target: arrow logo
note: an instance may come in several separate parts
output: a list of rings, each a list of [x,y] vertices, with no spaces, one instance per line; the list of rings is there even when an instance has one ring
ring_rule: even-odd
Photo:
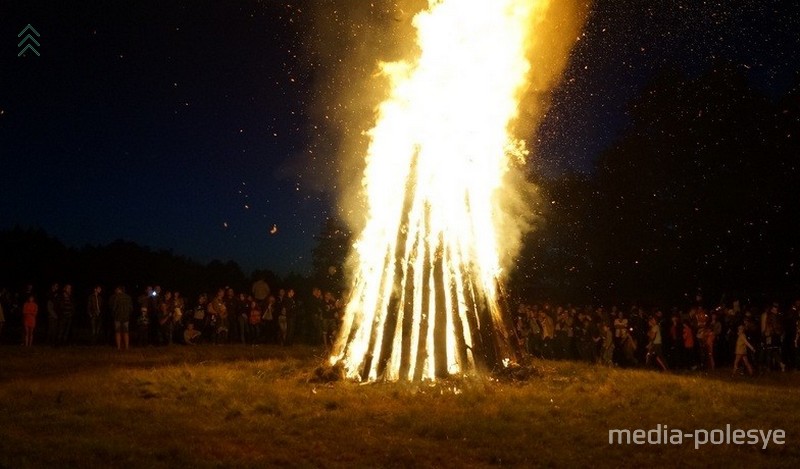
[[[18,47],[23,47],[23,44],[25,44],[24,48],[18,53],[18,57],[23,55],[26,51],[30,50],[38,56],[40,56],[39,52],[36,49],[33,45],[34,44],[40,48],[40,44],[34,36],[39,37],[41,36],[32,25],[28,24],[18,35],[18,38],[23,37],[21,41],[18,43]],[[27,35],[24,34],[27,32]]]

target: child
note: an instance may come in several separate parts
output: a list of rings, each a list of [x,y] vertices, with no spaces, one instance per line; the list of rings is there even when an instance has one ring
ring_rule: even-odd
[[[754,348],[748,341],[744,331],[745,329],[744,325],[740,325],[738,328],[738,335],[735,350],[735,360],[733,366],[732,378],[733,376],[734,378],[738,370],[739,361],[743,361],[749,375],[753,376],[753,371],[747,356],[747,349],[755,352]]]
[[[196,345],[200,338],[201,332],[195,329],[193,322],[188,322],[187,326],[183,333],[185,345]]]

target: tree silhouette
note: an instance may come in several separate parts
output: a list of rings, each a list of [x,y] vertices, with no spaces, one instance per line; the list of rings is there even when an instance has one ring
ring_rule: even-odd
[[[577,300],[591,299],[602,301],[623,299],[674,302],[682,297],[693,298],[697,288],[702,288],[713,301],[725,294],[740,296],[788,296],[800,286],[798,242],[800,169],[798,163],[798,86],[777,101],[755,90],[737,67],[721,62],[699,77],[691,78],[676,72],[662,72],[630,105],[631,124],[617,142],[598,158],[592,177],[541,181],[543,192],[551,202],[545,214],[545,227],[529,239],[515,278],[538,284],[543,297],[571,296]]]

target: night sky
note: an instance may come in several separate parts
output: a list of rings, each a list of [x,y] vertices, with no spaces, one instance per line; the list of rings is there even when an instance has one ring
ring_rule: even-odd
[[[411,21],[410,12],[399,13],[393,2],[335,1],[125,1],[37,2],[0,0],[0,230],[19,225],[40,227],[69,245],[104,244],[120,238],[207,262],[212,259],[235,260],[246,270],[268,268],[282,274],[309,271],[315,238],[327,216],[336,213],[335,181],[340,181],[332,151],[336,138],[320,120],[326,63],[336,63],[336,52],[312,53],[323,20],[346,36],[359,28],[347,8],[374,9],[376,18],[388,13],[397,21]],[[536,135],[529,136],[534,153],[530,170],[553,176],[569,171],[590,172],[593,160],[625,129],[628,103],[659,70],[679,69],[696,75],[724,59],[744,68],[756,87],[777,98],[789,88],[800,65],[800,7],[773,0],[595,1],[546,119]],[[39,57],[29,52],[18,58],[17,35],[29,22],[40,34]]]

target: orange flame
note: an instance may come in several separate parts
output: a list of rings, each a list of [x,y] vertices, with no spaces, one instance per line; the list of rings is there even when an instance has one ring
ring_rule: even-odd
[[[329,362],[343,364],[349,377],[363,379],[418,380],[465,372],[510,359],[510,350],[502,346],[502,317],[498,297],[502,235],[498,232],[502,185],[512,160],[526,157],[525,144],[509,135],[531,67],[526,57],[536,23],[548,8],[549,0],[430,0],[428,8],[413,18],[419,55],[414,61],[383,63],[381,69],[390,81],[390,95],[379,105],[376,125],[370,130],[363,184],[367,202],[367,222],[354,247],[357,262],[352,293]]]

